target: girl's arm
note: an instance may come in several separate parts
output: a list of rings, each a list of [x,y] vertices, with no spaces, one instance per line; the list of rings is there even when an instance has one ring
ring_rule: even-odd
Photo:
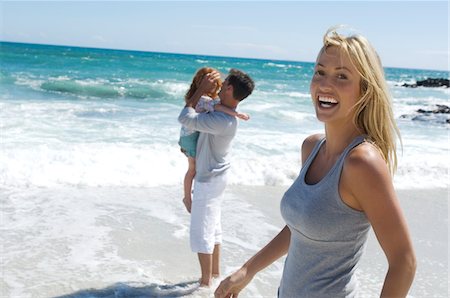
[[[240,113],[231,109],[221,104],[215,104],[214,106],[214,110],[222,112],[232,116],[234,116],[247,121],[250,117],[248,114],[244,113]]]
[[[345,162],[341,180],[340,191],[344,201],[350,201],[354,207],[364,211],[387,258],[389,266],[380,297],[406,297],[413,280],[416,268],[416,260],[407,225],[395,193],[388,167],[377,149],[372,144],[362,144],[354,149],[349,155]]]
[[[240,291],[251,281],[255,274],[268,266],[287,253],[290,241],[290,236],[291,234],[289,229],[286,225],[279,234],[268,244],[249,260],[237,271],[222,281],[215,292],[215,298],[230,297],[237,297]]]
[[[217,78],[218,79],[220,79],[220,73],[214,71],[205,75],[200,83],[200,84],[197,89],[191,97],[191,98],[186,99],[186,103],[185,107],[190,107],[194,108],[197,104],[203,94],[204,94],[213,87],[215,86]]]

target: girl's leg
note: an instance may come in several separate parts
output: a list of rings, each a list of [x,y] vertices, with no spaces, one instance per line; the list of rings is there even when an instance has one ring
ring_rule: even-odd
[[[188,162],[189,166],[184,179],[184,195],[183,202],[188,212],[190,213],[191,209],[192,199],[192,186],[196,171],[195,166],[195,158],[193,157],[188,157]]]

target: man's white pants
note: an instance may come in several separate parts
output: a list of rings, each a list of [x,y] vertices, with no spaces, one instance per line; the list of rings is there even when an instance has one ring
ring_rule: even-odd
[[[194,188],[192,201],[191,214],[190,237],[190,243],[192,251],[197,253],[212,254],[214,249],[215,244],[220,244],[222,241],[221,214],[221,204],[226,184],[226,175],[214,177],[208,182],[198,182],[194,179]]]

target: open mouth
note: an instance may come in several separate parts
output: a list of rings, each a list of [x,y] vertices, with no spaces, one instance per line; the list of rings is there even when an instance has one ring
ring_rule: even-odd
[[[330,108],[335,106],[339,103],[338,102],[336,99],[329,97],[325,97],[319,96],[318,101],[320,106],[326,108]]]

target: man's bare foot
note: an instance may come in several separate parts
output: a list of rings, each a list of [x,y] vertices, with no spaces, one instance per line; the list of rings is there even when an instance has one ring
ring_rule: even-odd
[[[201,279],[198,281],[200,282],[200,286],[198,287],[203,288],[209,288],[211,285],[211,280],[208,282],[201,281],[203,280]]]
[[[191,213],[192,199],[190,198],[185,198],[187,197],[183,198],[183,200],[182,200],[185,206],[187,211],[190,213]]]

